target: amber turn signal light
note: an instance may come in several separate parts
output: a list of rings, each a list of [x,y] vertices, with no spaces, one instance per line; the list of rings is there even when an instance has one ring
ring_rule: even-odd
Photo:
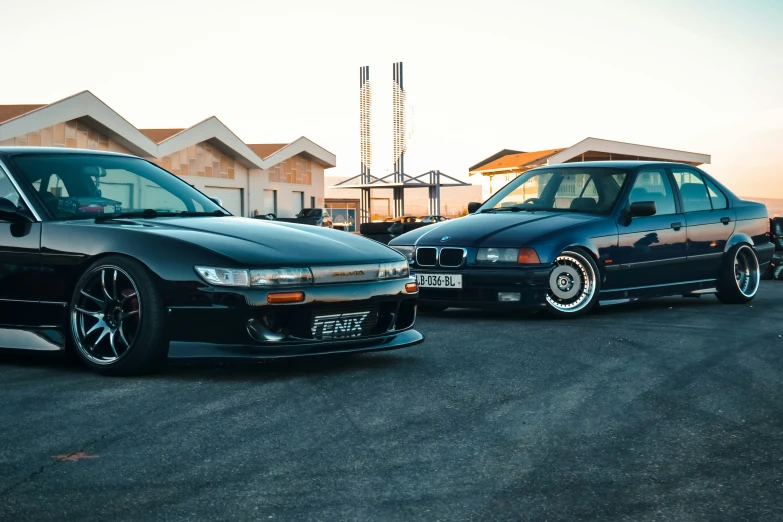
[[[540,264],[540,260],[535,250],[531,248],[520,248],[519,251],[517,260],[518,264]]]
[[[406,283],[405,288],[406,292],[409,293],[414,293],[418,292],[418,287],[417,283],[413,282],[409,283]]]
[[[281,292],[279,293],[272,293],[268,294],[267,299],[267,303],[274,304],[295,303],[304,301],[304,292]]]

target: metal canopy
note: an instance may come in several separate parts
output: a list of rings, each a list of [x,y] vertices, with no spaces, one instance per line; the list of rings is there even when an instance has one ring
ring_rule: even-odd
[[[367,173],[358,175],[343,181],[329,188],[342,189],[360,189],[368,194],[366,200],[369,201],[369,194],[371,189],[394,189],[395,204],[394,208],[395,218],[404,215],[404,207],[402,193],[406,188],[428,188],[428,210],[430,215],[440,215],[441,200],[440,195],[440,187],[470,186],[470,184],[443,173],[438,170],[432,170],[422,174],[414,176],[398,172],[394,172],[380,178]],[[362,209],[361,215],[369,220],[369,208]],[[359,183],[351,183],[358,179]],[[363,196],[362,201],[366,201]]]

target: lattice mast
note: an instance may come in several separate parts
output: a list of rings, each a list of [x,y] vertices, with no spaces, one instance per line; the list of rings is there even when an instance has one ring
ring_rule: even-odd
[[[369,66],[360,67],[360,137],[361,185],[370,184],[371,180],[372,150],[371,129],[372,90],[369,73]],[[366,223],[371,221],[370,210],[371,195],[370,197],[371,188],[361,188],[361,197],[360,214],[359,219],[360,223]]]
[[[403,62],[397,62],[393,64],[393,113],[394,169],[394,183],[399,183],[401,184],[405,182],[404,164],[404,155],[407,149],[406,134],[406,120],[405,115],[406,97],[403,85]],[[398,186],[393,188],[394,206],[394,216],[397,217],[404,215],[404,187]]]

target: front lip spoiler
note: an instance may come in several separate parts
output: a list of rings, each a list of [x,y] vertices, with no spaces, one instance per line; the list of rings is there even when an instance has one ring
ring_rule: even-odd
[[[378,336],[370,338],[355,339],[331,342],[327,341],[291,344],[275,343],[250,345],[246,344],[218,344],[183,341],[171,341],[169,348],[168,356],[170,360],[204,359],[275,359],[348,353],[391,350],[415,345],[424,341],[424,336],[416,330],[410,329],[395,334]]]

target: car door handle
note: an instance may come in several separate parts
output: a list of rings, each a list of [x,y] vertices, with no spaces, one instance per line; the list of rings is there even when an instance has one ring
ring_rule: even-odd
[[[675,230],[679,230],[682,226],[682,223],[680,222],[673,222],[675,223],[671,223],[671,228]]]
[[[719,220],[725,225],[728,225],[730,222],[731,221],[729,217],[723,217]]]

